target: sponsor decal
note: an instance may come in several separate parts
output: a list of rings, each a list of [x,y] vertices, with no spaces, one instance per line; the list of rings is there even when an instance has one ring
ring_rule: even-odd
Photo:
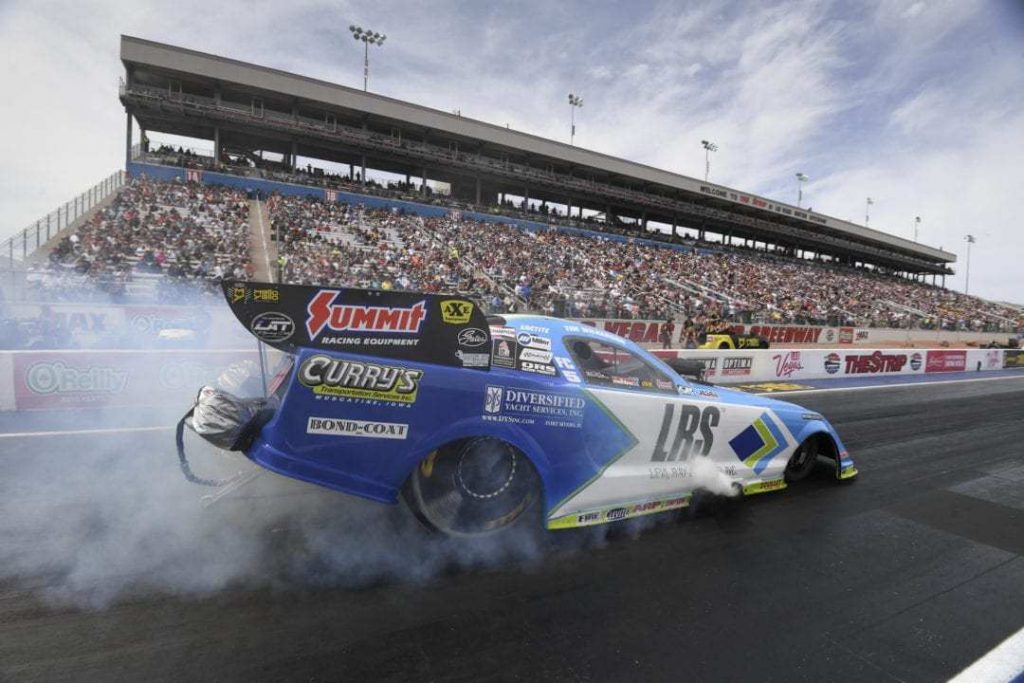
[[[862,374],[899,373],[907,363],[909,357],[905,354],[887,354],[880,351],[876,351],[871,354],[849,355],[845,356],[845,374]]]
[[[824,368],[828,374],[833,375],[839,371],[842,365],[841,358],[838,353],[832,352],[827,355],[824,360]]]
[[[590,525],[599,522],[601,518],[601,512],[590,512],[577,515],[577,523],[580,525]]]
[[[409,307],[395,307],[348,305],[333,305],[334,300],[340,292],[336,290],[321,290],[312,299],[307,307],[306,329],[311,339],[316,339],[325,329],[336,332],[367,332],[409,334],[418,334],[427,315],[425,299]]]
[[[835,330],[828,328],[830,329],[826,329],[824,334],[826,342],[832,342],[835,338]]]
[[[802,420],[809,421],[824,420],[823,416],[817,413],[812,413],[803,413],[801,416]]]
[[[76,367],[70,366],[61,361],[38,362],[29,367],[25,380],[27,388],[34,393],[42,395],[53,394],[102,393],[113,394],[122,392],[127,385],[129,374],[128,370],[119,370],[113,367],[90,366],[84,367]]]
[[[538,363],[549,364],[552,362],[553,356],[550,351],[544,351],[533,348],[520,348],[519,359],[522,360]]]
[[[537,363],[529,361],[520,361],[519,365],[519,369],[528,372],[549,376],[557,376],[557,371],[553,365]]]
[[[772,357],[776,364],[776,376],[780,378],[792,376],[793,373],[803,368],[799,351],[790,351],[783,354],[777,354]]]
[[[308,417],[306,433],[318,435],[341,436],[405,440],[407,436],[409,425],[398,423],[363,421],[338,418],[314,417]]]
[[[492,326],[490,329],[492,339],[501,338],[514,340],[516,337],[516,332],[513,328],[505,326]]]
[[[715,376],[718,370],[718,356],[709,358],[705,357],[701,358],[685,358],[689,361],[702,363],[704,377],[709,378]]]
[[[752,369],[753,357],[736,357],[728,356],[723,358],[721,375],[726,376],[737,376],[750,375]]]
[[[456,350],[455,355],[461,362],[463,367],[488,367],[490,363],[490,355],[486,353],[477,353],[467,352],[460,350]]]
[[[603,321],[603,330],[597,327],[598,321],[581,321],[586,325],[611,334],[639,343],[660,343],[662,328],[667,328],[668,333],[674,337],[674,326],[670,323],[654,321]]]
[[[656,379],[655,382],[655,387],[660,390],[667,391],[675,391],[676,387],[671,381]]]
[[[728,443],[740,461],[759,475],[773,459],[787,448],[788,444],[780,428],[767,411]]]
[[[469,322],[471,318],[473,310],[473,304],[467,300],[448,299],[440,302],[442,320],[446,323],[451,324],[465,324]]]
[[[550,334],[550,328],[542,326],[530,324],[524,324],[519,327],[524,331],[545,335]]]
[[[270,343],[282,342],[287,340],[295,333],[295,323],[290,317],[282,313],[270,311],[254,316],[250,326],[251,331],[257,338]]]
[[[639,387],[640,385],[639,379],[635,377],[613,376],[611,378],[611,383],[617,385],[631,387]]]
[[[869,340],[869,330],[857,330],[855,336],[856,341],[861,342],[865,342]]]
[[[230,295],[230,299],[231,303],[245,302],[270,303],[279,303],[280,299],[280,293],[277,288],[261,287],[250,287],[246,285],[236,285],[231,288]]]
[[[387,402],[397,405],[413,404],[416,400],[420,381],[424,375],[422,370],[372,363],[344,360],[318,354],[309,357],[300,365],[297,374],[300,383],[311,389],[316,396],[325,400],[338,400],[376,402]]]
[[[529,333],[522,332],[517,335],[517,341],[521,346],[550,352],[552,347],[550,338],[541,336],[534,335]]]
[[[561,371],[563,376],[568,382],[579,383],[582,381],[576,370],[576,366],[571,359],[564,357],[556,357],[554,360],[556,365]]]
[[[854,340],[854,328],[850,327],[842,327],[839,331],[839,344],[852,344]]]
[[[496,338],[493,343],[492,362],[493,365],[512,369],[515,365],[516,342],[511,340],[500,338]]]
[[[926,358],[926,373],[946,372],[966,371],[967,355],[966,350],[928,350]]]
[[[714,443],[714,428],[719,425],[721,414],[719,408],[712,406],[701,408],[694,405],[685,404],[679,406],[678,419],[675,415],[677,405],[668,402],[664,408],[662,423],[651,458],[651,462],[664,462],[685,461],[692,455],[708,455]]]
[[[477,328],[465,328],[459,332],[457,339],[460,346],[466,348],[474,348],[482,346],[487,343],[487,336],[485,332]]]
[[[485,390],[483,413],[483,420],[495,422],[508,422],[522,424],[578,428],[582,427],[586,401],[580,397],[565,393],[543,392],[492,385],[488,385]]]
[[[923,359],[921,354],[916,352],[911,355],[910,360],[910,364],[912,371],[919,371],[922,365]]]
[[[775,479],[759,482],[755,482],[743,485],[743,491],[744,495],[751,495],[784,489],[787,485],[784,479]]]
[[[1003,368],[1017,368],[1024,367],[1024,351],[1015,349],[1012,349],[1003,351]]]
[[[713,398],[718,398],[718,394],[714,391],[710,389],[700,388],[697,391],[697,395],[702,397]]]
[[[624,519],[628,516],[628,509],[619,507],[621,508],[614,508],[610,510],[606,513],[606,521],[616,521]]]
[[[986,352],[985,361],[985,365],[986,369],[996,369],[1002,367],[1002,352],[994,349]]]

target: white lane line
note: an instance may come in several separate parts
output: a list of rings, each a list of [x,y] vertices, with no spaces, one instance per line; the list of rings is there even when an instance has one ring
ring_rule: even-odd
[[[1023,627],[989,652],[951,679],[949,683],[1005,683],[1014,679],[1024,672],[1024,629]]]
[[[102,429],[74,430],[41,431],[29,432],[0,433],[0,439],[24,438],[33,437],[68,436],[92,435],[122,433],[131,433],[161,431],[171,431],[176,428],[173,426],[155,426],[151,427],[112,428]]]
[[[819,388],[788,391],[764,392],[758,392],[754,395],[776,397],[795,395],[834,392],[872,390],[914,387],[925,387],[938,385],[951,384],[1024,379],[1024,374],[1016,376],[986,377],[982,378],[913,382],[909,382],[894,384],[870,385],[863,386]],[[728,385],[721,385],[725,388],[729,388]]]

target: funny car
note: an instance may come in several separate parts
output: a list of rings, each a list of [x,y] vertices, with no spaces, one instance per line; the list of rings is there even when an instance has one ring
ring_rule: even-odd
[[[490,533],[539,515],[548,530],[587,526],[685,507],[705,480],[699,472],[709,470],[739,495],[782,489],[827,463],[836,480],[850,480],[858,474],[838,434],[823,416],[793,404],[685,379],[637,344],[606,331],[566,320],[532,315],[485,316],[477,304],[462,296],[253,283],[224,283],[225,294],[236,317],[261,341],[284,352],[284,366],[266,397],[250,405],[215,388],[205,387],[182,423],[221,447],[240,451],[252,462],[282,475],[384,503],[404,501],[427,526],[453,536]],[[186,463],[179,424],[179,452],[186,475],[199,482]]]

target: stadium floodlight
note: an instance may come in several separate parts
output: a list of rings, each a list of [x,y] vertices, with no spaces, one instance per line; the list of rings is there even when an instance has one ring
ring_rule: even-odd
[[[798,208],[801,208],[802,196],[802,187],[803,183],[808,181],[809,177],[805,174],[801,172],[795,174],[798,181],[798,200],[797,204]]]
[[[869,214],[870,208],[874,203],[871,197],[866,197],[865,221],[865,225],[869,225],[870,216]]]
[[[576,108],[582,108],[583,104],[583,98],[572,93],[568,93],[568,100],[571,110],[571,127],[570,144],[574,145],[575,125],[574,115]]]
[[[350,25],[349,29],[352,35],[355,40],[364,42],[364,92],[367,92],[368,82],[368,49],[370,45],[382,46],[387,35],[374,32],[355,25]]]
[[[719,148],[716,143],[706,140],[702,140],[701,143],[705,150],[706,161],[705,178],[705,182],[708,182],[710,170],[710,152],[717,152]]]
[[[914,239],[915,243],[918,242],[918,231],[920,224],[921,220],[920,216],[915,217],[914,234]]]
[[[976,243],[976,239],[972,234],[967,234],[965,238],[967,245],[966,273],[965,288],[965,294],[969,294],[970,268],[971,245]]]

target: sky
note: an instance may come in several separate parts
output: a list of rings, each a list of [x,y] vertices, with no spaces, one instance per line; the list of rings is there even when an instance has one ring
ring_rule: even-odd
[[[576,145],[691,176],[704,177],[703,138],[720,146],[711,161],[711,181],[795,204],[798,172],[806,174],[803,205],[838,218],[864,223],[866,198],[871,196],[870,227],[912,239],[915,216],[920,216],[920,241],[958,254],[957,272],[946,285],[964,291],[967,233],[974,234],[969,291],[989,298],[1024,303],[1024,229],[1017,207],[1024,185],[1024,0],[697,1],[679,2],[470,1],[438,2],[202,1],[152,2],[0,0],[0,54],[6,67],[0,74],[0,128],[0,237],[7,237],[123,166],[125,117],[117,95],[121,33],[230,57],[361,88],[363,46],[350,37],[347,26],[357,24],[389,36],[370,56],[370,91],[568,142],[571,91],[585,98],[577,117]]]

